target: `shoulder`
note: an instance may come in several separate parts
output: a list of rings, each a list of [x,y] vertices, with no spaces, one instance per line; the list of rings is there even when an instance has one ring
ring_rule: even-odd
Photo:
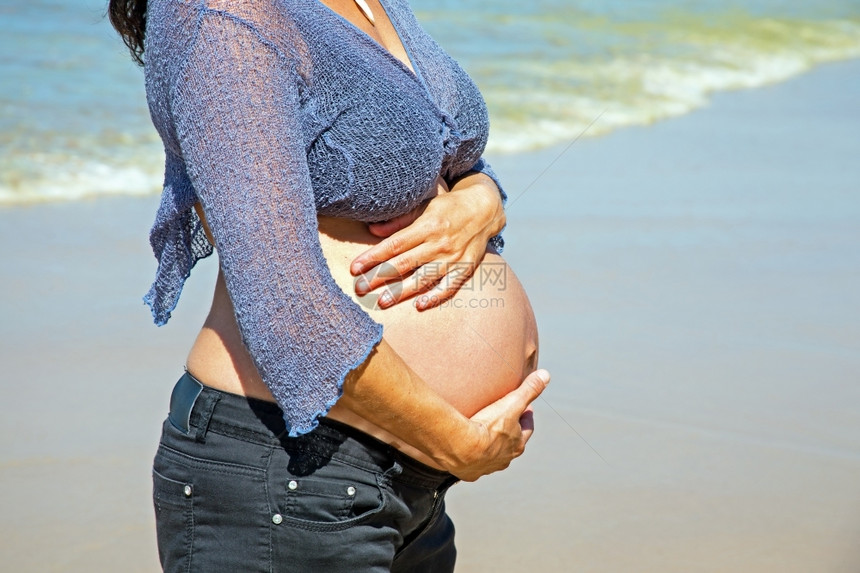
[[[196,36],[202,26],[227,26],[237,30],[243,29],[249,32],[261,42],[273,49],[292,62],[300,72],[305,67],[302,63],[308,61],[308,48],[307,35],[300,24],[304,17],[305,8],[301,1],[279,0],[190,0],[189,4],[193,5],[192,12],[188,14],[190,20],[194,21],[196,32],[190,35]]]
[[[275,0],[203,0],[198,2],[201,15],[220,15],[240,21],[259,30],[276,30],[283,24],[294,25],[296,9],[301,7],[295,3]]]
[[[248,27],[265,40],[277,44],[285,38],[291,38],[300,36],[295,11],[302,7],[297,3],[274,0],[201,0],[199,4],[199,18],[225,18]]]

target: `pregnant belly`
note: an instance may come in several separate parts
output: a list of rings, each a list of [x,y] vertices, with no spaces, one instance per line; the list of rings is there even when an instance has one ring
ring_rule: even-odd
[[[519,386],[527,374],[536,368],[538,341],[536,322],[526,293],[510,267],[499,255],[488,251],[470,281],[451,299],[434,308],[419,312],[409,300],[384,310],[377,309],[374,303],[379,291],[360,298],[355,295],[353,278],[348,270],[353,258],[380,240],[368,232],[364,224],[341,219],[320,218],[320,241],[334,279],[343,290],[363,306],[374,319],[383,325],[385,339],[423,380],[463,414],[470,416]]]
[[[408,301],[385,310],[374,308],[373,295],[361,299],[356,296],[349,267],[354,258],[380,240],[369,233],[364,224],[341,219],[319,218],[319,239],[333,277],[342,290],[364,306],[372,317],[383,325],[385,340],[422,379],[464,415],[470,416],[517,387],[529,372],[536,368],[538,339],[534,316],[526,294],[510,267],[495,253],[488,252],[471,281],[451,300],[436,308],[420,312]],[[273,399],[242,342],[222,274],[219,273],[211,310],[189,354],[186,364],[189,371],[199,379],[220,390],[266,400]],[[414,448],[337,403],[327,415],[360,429],[429,465],[435,465],[432,460]]]

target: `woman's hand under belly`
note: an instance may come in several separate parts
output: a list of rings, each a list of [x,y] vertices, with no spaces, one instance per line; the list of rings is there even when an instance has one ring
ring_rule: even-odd
[[[374,319],[384,326],[383,335],[388,343],[425,382],[462,413],[469,417],[519,386],[523,379],[536,368],[538,336],[533,311],[524,290],[511,269],[499,255],[488,251],[473,276],[454,297],[437,307],[419,313],[411,300],[383,310],[375,306],[375,292],[360,298],[356,296],[349,265],[354,258],[380,239],[370,234],[363,223],[343,219],[319,218],[319,238],[332,275],[341,289],[361,304]]]

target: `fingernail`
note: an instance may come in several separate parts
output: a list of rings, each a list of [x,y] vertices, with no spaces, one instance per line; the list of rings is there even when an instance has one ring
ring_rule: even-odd
[[[386,290],[379,297],[378,302],[378,307],[383,308],[390,306],[393,302],[393,298],[390,292]]]
[[[355,290],[358,295],[362,296],[368,292],[369,292],[370,288],[368,281],[363,277],[358,277],[355,282]]]
[[[536,371],[536,375],[543,383],[548,384],[551,378],[550,373],[546,370],[543,369]]]

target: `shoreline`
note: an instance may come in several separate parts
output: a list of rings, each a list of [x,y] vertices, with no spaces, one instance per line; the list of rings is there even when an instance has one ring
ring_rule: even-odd
[[[773,87],[717,94],[708,108],[654,125],[579,140],[534,182],[565,147],[490,158],[510,195],[506,255],[531,297],[541,331],[541,364],[554,374],[553,384],[535,405],[537,430],[525,456],[507,471],[451,490],[448,508],[458,528],[459,571],[655,571],[856,572],[860,567],[856,543],[860,528],[860,423],[857,419],[860,319],[860,199],[860,140],[860,60],[826,65]],[[149,470],[171,389],[210,301],[216,266],[212,257],[197,266],[169,325],[156,330],[141,300],[156,267],[145,238],[159,197],[118,197],[0,209],[0,243],[4,248],[3,304],[0,308],[0,357],[5,365],[0,456],[2,559],[14,571],[157,571]]]
[[[149,172],[133,166],[113,167],[96,161],[83,164],[77,180],[68,179],[64,182],[55,182],[48,194],[34,195],[31,191],[22,198],[11,199],[14,195],[0,184],[0,210],[34,207],[59,203],[76,202],[125,197],[147,198],[159,195],[162,174]],[[702,101],[688,104],[683,111],[674,110],[649,119],[639,118],[631,122],[609,125],[599,120],[609,108],[605,107],[602,112],[596,113],[600,107],[594,102],[591,106],[595,111],[594,122],[572,139],[601,139],[629,129],[647,129],[667,121],[673,121],[708,109],[714,101],[733,94],[768,89],[796,80],[819,69],[834,65],[849,65],[860,61],[860,55],[855,54],[806,63],[793,72],[774,72],[760,83],[754,84],[740,83],[729,86],[713,87],[700,93]],[[491,140],[488,145],[490,157],[497,157],[499,162],[504,163],[522,156],[539,156],[566,147],[570,142],[559,142],[546,146],[530,149],[515,147],[507,151],[492,151],[493,146],[501,149],[508,148],[508,144],[496,144]],[[127,192],[112,191],[105,184],[106,179],[126,182]],[[75,189],[75,196],[59,196],[57,189],[64,184]],[[80,181],[87,181],[91,187],[101,189],[98,191],[84,191]],[[161,161],[148,156],[147,161],[159,168]],[[150,191],[146,191],[147,181],[156,186]],[[161,153],[160,146],[156,143],[157,153]],[[505,123],[504,118],[496,123]],[[154,131],[151,135],[157,137]]]

